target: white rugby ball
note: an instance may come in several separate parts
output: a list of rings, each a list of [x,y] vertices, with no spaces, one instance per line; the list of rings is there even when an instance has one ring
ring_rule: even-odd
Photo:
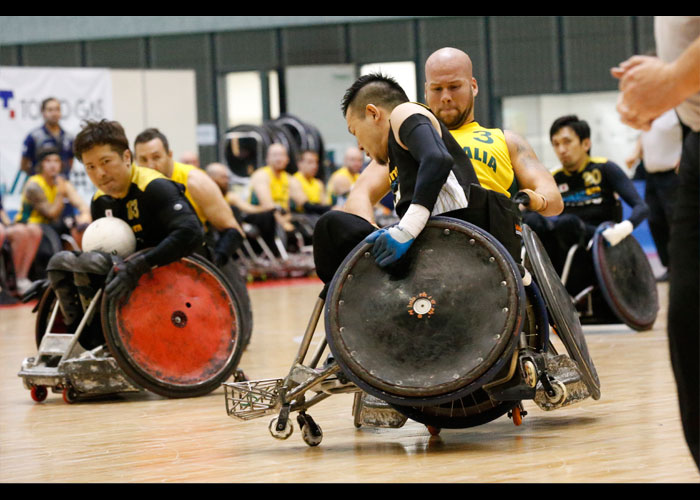
[[[132,254],[136,248],[136,239],[132,229],[125,221],[115,217],[102,217],[92,222],[86,229],[82,238],[82,251],[99,251],[104,252],[124,258]]]

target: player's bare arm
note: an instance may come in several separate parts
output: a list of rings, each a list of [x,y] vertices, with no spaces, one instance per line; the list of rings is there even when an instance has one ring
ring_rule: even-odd
[[[563,202],[555,181],[548,169],[540,162],[532,148],[526,140],[516,133],[509,131],[504,131],[505,136],[514,171],[521,190],[534,192],[535,196],[530,193],[535,203],[533,209],[545,216],[552,216],[560,214],[563,209]]]

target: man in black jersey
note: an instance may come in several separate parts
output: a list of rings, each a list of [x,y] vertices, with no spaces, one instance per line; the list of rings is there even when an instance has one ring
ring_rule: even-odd
[[[373,244],[373,255],[381,267],[392,265],[402,257],[422,230],[431,215],[444,215],[472,222],[493,234],[514,256],[519,255],[520,241],[515,229],[519,215],[516,207],[509,202],[498,205],[489,197],[496,194],[481,188],[469,158],[446,128],[426,106],[409,102],[404,90],[391,78],[376,73],[359,78],[345,93],[342,107],[350,133],[356,137],[359,147],[373,159],[353,188],[343,211],[334,210],[321,217],[316,226],[314,236],[314,255],[317,274],[325,283],[329,283],[343,259],[363,239]],[[394,193],[399,224],[380,230],[370,222],[372,207],[392,189]],[[353,192],[363,193],[353,197]]]
[[[614,246],[632,233],[633,229],[645,220],[649,212],[648,207],[636,191],[633,183],[618,165],[604,158],[590,157],[591,148],[590,129],[587,123],[574,115],[566,115],[555,120],[550,129],[550,140],[562,166],[553,173],[564,202],[564,212],[555,220],[550,220],[531,212],[524,215],[524,220],[541,238],[556,269],[561,272],[567,252],[574,244],[585,245],[593,236],[597,227],[604,222],[615,222],[614,226],[603,231],[602,235],[609,244]],[[618,196],[630,206],[632,211],[628,219],[621,220],[622,212]]]
[[[154,267],[166,265],[194,252],[203,242],[203,229],[191,205],[185,197],[183,186],[168,179],[155,170],[133,165],[131,153],[124,130],[118,122],[103,120],[99,122],[88,122],[75,139],[74,149],[76,156],[84,165],[89,178],[98,189],[91,202],[91,211],[93,220],[106,216],[113,216],[128,222],[136,237],[136,250],[148,248],[146,252],[116,266],[113,276],[105,289],[107,296],[119,296],[127,293],[135,287],[140,277]]]

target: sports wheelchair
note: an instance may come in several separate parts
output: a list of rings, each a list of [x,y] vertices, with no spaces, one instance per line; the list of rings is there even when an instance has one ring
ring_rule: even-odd
[[[445,217],[433,217],[397,266],[388,271],[378,267],[371,255],[369,244],[361,242],[347,257],[317,301],[291,369],[285,378],[224,383],[226,414],[242,421],[276,413],[268,427],[273,438],[288,439],[293,431],[291,415],[295,411],[304,442],[315,447],[322,441],[322,429],[306,411],[335,393],[354,393],[353,413],[355,426],[401,427],[409,418],[426,425],[432,435],[444,428],[465,428],[481,425],[508,414],[518,426],[525,414],[521,401],[530,399],[547,412],[591,397],[597,400],[601,396],[599,379],[590,356],[573,303],[535,233],[523,224],[524,260],[519,265],[494,237],[473,224]],[[325,334],[309,357],[309,350],[321,314],[325,319]],[[551,329],[557,333],[568,354],[558,354],[549,338]],[[327,346],[331,355],[322,360]]]
[[[51,272],[61,272],[60,288],[46,281],[35,283],[35,289],[24,298],[37,297],[35,336],[38,353],[23,360],[19,376],[35,401],[45,401],[49,391],[62,394],[64,401],[68,403],[110,394],[147,391],[170,398],[203,396],[216,389],[231,376],[245,378],[237,368],[243,350],[250,338],[252,318],[244,282],[240,276],[235,280],[235,270],[220,270],[200,255],[192,255],[144,274],[133,291],[124,297],[110,298],[103,294],[105,279],[115,265],[110,255],[102,252],[64,252],[54,255],[50,264]]]
[[[569,250],[561,272],[561,280],[569,292],[583,324],[616,324],[623,323],[636,331],[644,331],[652,328],[657,317],[659,309],[659,302],[656,281],[649,261],[643,249],[634,236],[630,235],[614,246],[609,245],[602,234],[605,229],[612,226],[613,222],[604,222],[597,227],[594,234],[585,247],[574,244]]]

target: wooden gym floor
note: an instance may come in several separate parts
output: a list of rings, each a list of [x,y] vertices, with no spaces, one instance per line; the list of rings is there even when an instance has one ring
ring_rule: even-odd
[[[683,439],[665,332],[667,284],[660,284],[661,311],[653,330],[639,333],[617,324],[583,328],[601,380],[602,398],[546,413],[529,400],[523,403],[528,414],[519,428],[506,416],[473,429],[447,430],[432,438],[423,425],[410,421],[400,429],[354,428],[351,414],[352,394],[334,395],[308,411],[325,432],[322,444],[312,449],[302,441],[298,427],[286,442],[273,439],[266,428],[273,415],[245,422],[232,419],[226,413],[222,387],[206,397],[173,401],[145,392],[70,405],[51,392],[44,403],[34,403],[17,374],[23,359],[36,353],[33,337],[34,317],[28,305],[0,308],[0,378],[4,390],[0,405],[0,482],[7,483],[143,483],[177,482],[208,483],[564,483],[700,483],[700,476]],[[251,379],[280,378],[287,375],[320,288],[318,280],[289,282],[282,286],[251,286],[255,325],[252,340],[239,365]],[[322,334],[322,320],[316,335]]]

